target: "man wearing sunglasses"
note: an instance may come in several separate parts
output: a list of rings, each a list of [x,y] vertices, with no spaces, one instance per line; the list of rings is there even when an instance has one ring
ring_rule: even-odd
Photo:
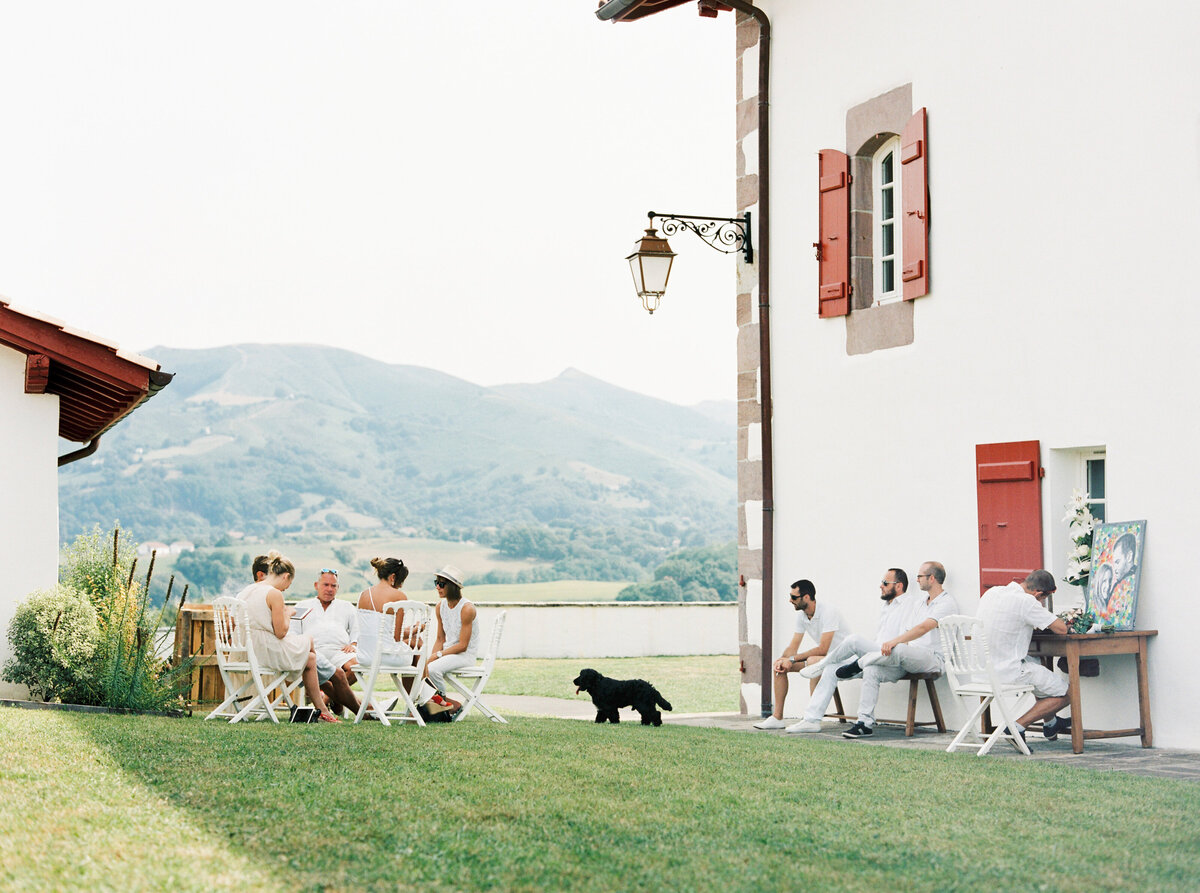
[[[360,704],[350,688],[356,678],[352,668],[357,666],[356,653],[358,634],[357,612],[353,604],[336,598],[339,587],[338,570],[326,567],[321,569],[314,584],[315,596],[298,604],[296,614],[300,621],[301,632],[312,636],[318,659],[332,663],[337,670],[322,688],[330,700],[330,709],[337,715],[344,706],[356,714]]]
[[[774,710],[772,715],[755,724],[755,728],[765,730],[783,729],[789,725],[783,718],[785,701],[789,687],[788,674],[800,671],[810,661],[815,662],[826,656],[832,648],[839,646],[846,638],[849,631],[839,612],[824,601],[818,606],[815,585],[805,578],[792,583],[789,599],[796,614],[794,635],[780,657],[773,663],[773,680]],[[800,646],[805,633],[816,643],[815,647],[800,652]],[[818,685],[814,680],[810,686],[810,692]]]

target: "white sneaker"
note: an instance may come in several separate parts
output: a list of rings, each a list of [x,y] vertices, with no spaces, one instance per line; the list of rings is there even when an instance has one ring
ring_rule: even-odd
[[[828,659],[824,658],[814,664],[807,665],[799,671],[799,675],[804,678],[816,678],[820,676],[828,664]]]
[[[789,725],[784,720],[775,718],[774,716],[770,716],[753,725],[754,728],[762,730],[776,730],[785,728]]]
[[[820,732],[822,729],[822,722],[805,720],[802,720],[787,727],[787,732],[792,734],[797,733],[803,733]]]
[[[881,651],[874,651],[860,657],[858,661],[861,668],[865,668],[883,660],[884,656]]]

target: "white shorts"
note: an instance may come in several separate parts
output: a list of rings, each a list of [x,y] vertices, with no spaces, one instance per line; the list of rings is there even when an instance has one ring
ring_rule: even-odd
[[[1031,658],[1025,658],[1021,664],[1017,682],[1033,685],[1035,698],[1042,698],[1061,697],[1066,695],[1068,688],[1068,680],[1046,668],[1038,660]]]

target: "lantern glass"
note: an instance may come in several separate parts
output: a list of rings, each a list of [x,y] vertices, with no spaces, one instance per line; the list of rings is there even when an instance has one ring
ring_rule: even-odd
[[[650,227],[639,242],[637,250],[628,257],[636,291],[641,299],[645,308],[651,313],[657,308],[661,297],[665,292],[674,255],[666,239],[659,237],[654,229]]]

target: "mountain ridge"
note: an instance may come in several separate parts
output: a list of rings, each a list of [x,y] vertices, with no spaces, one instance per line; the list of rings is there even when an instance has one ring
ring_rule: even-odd
[[[62,538],[118,517],[141,538],[214,540],[235,531],[267,536],[352,531],[367,524],[378,530],[503,528],[521,524],[640,530],[695,545],[732,539],[736,528],[736,426],[707,413],[619,388],[571,367],[544,383],[481,386],[426,367],[384,363],[340,347],[243,343],[207,349],[152,348],[149,354],[175,375],[174,382],[108,434],[98,455],[65,467],[59,477]]]

